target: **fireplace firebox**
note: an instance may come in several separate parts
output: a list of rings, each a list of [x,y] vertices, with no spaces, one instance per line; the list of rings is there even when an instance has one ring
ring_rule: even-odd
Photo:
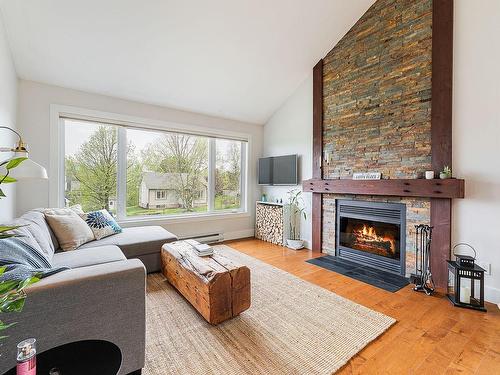
[[[385,271],[405,276],[406,219],[406,208],[405,204],[380,202],[345,200],[337,200],[336,255],[342,258]]]

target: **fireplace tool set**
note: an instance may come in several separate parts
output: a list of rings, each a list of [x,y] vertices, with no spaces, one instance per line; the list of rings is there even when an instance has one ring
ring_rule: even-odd
[[[413,289],[416,291],[421,291],[430,296],[435,291],[435,285],[433,281],[430,266],[430,249],[432,234],[432,228],[428,225],[420,224],[415,226],[416,232],[416,247],[415,270],[415,274],[411,274],[410,278],[410,282],[415,285]]]

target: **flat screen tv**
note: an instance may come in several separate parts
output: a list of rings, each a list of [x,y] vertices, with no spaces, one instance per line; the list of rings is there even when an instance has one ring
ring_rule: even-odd
[[[298,181],[298,175],[297,171],[298,167],[298,155],[286,155],[284,156],[261,158],[259,160],[259,174],[258,172],[259,179],[258,183],[261,185],[297,185]]]
[[[257,182],[261,185],[271,185],[272,183],[272,158],[260,158],[259,160],[258,171],[259,182]]]

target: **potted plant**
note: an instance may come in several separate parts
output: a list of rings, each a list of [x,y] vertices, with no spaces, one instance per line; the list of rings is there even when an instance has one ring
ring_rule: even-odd
[[[440,179],[447,179],[452,178],[452,171],[450,167],[448,166],[444,166],[443,171],[440,172]]]
[[[307,215],[305,209],[304,202],[302,198],[302,191],[298,190],[292,190],[288,192],[288,203],[287,203],[289,219],[289,230],[288,237],[286,241],[288,247],[292,249],[297,250],[304,248],[304,241],[300,237],[300,220],[302,216],[306,221]]]
[[[26,296],[24,289],[28,286],[38,281],[40,279],[35,275],[22,280],[2,280],[2,276],[6,270],[5,266],[0,268],[0,313],[21,312],[24,306]],[[27,158],[21,157],[2,162],[0,163],[0,167],[3,167],[7,170],[5,174],[0,174],[0,185],[3,183],[12,183],[17,181],[13,178],[9,176],[9,171],[17,166]],[[10,232],[20,227],[18,226],[8,226],[0,225],[0,240],[12,237],[16,237],[17,235]],[[0,320],[0,341],[7,336],[1,335],[1,332],[13,325],[14,323],[7,324]],[[0,187],[0,199],[6,196]]]

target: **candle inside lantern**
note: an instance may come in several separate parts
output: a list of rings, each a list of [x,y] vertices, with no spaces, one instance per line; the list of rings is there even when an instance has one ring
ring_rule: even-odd
[[[463,287],[460,287],[460,302],[468,304],[470,304],[471,291],[470,287],[465,286],[461,286]]]

